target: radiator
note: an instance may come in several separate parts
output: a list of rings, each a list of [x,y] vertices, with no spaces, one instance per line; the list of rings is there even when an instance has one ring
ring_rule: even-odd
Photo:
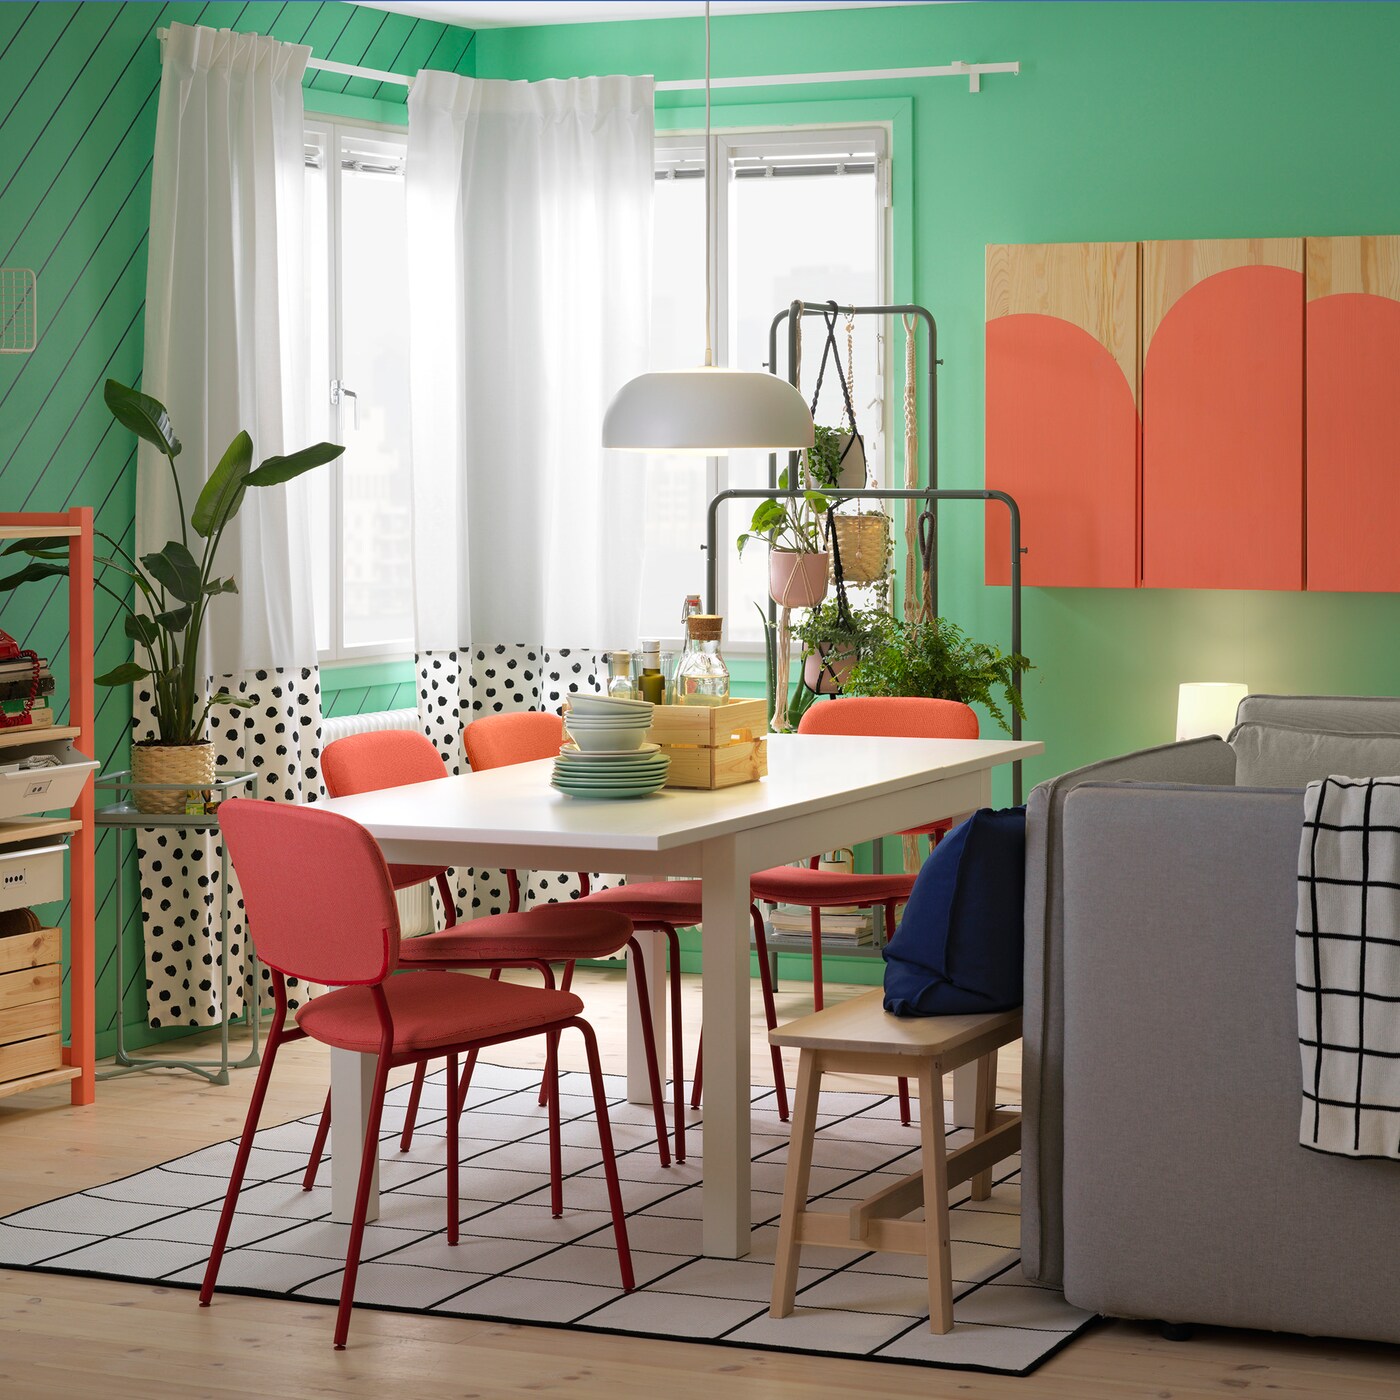
[[[375,731],[402,729],[420,731],[418,713],[412,708],[360,714],[323,719],[322,747],[349,735]],[[399,906],[401,931],[406,937],[432,931],[435,926],[430,888],[426,883],[398,893],[396,897]]]

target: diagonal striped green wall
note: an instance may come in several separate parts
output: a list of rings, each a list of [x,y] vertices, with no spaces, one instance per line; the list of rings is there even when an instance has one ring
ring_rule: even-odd
[[[133,528],[135,454],[131,435],[115,427],[101,400],[106,377],[140,383],[151,166],[159,80],[158,28],[174,21],[266,34],[311,46],[316,57],[410,74],[423,67],[472,72],[474,34],[442,24],[340,3],[52,3],[0,3],[0,266],[32,267],[38,272],[40,340],[34,354],[0,356],[0,510],[57,510],[76,503],[95,507],[98,526],[130,547]],[[134,1045],[156,1038],[144,1029],[144,993],[134,851],[129,849],[123,937],[128,981],[120,997],[113,981],[113,856],[104,837],[98,868],[98,1053],[110,1053],[119,1005]],[[34,587],[0,601],[0,627],[53,658],[62,695],[67,664],[66,595],[61,587]],[[405,88],[363,79],[308,72],[307,109],[401,121]],[[126,767],[130,692],[98,692],[98,757],[105,768]],[[342,714],[412,703],[412,684],[354,686],[336,694],[326,708]],[[130,655],[114,603],[98,593],[98,670],[113,666]]]

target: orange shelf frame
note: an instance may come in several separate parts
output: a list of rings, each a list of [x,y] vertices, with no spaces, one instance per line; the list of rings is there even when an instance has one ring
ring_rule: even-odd
[[[75,1105],[91,1104],[95,1097],[95,995],[96,973],[95,930],[95,799],[93,775],[89,775],[71,814],[78,825],[69,839],[69,1041],[63,1052],[64,1072],[52,1071],[34,1076],[32,1086],[16,1081],[4,1089],[11,1093],[69,1078],[71,1103]],[[69,554],[69,728],[78,747],[87,754],[96,754],[94,682],[94,559],[93,514],[91,507],[77,507],[62,512],[0,513],[0,538],[66,536]],[[36,741],[46,737],[49,731],[35,731]]]

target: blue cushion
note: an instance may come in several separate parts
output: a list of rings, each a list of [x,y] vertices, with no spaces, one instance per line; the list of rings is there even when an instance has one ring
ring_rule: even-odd
[[[886,962],[884,1009],[902,1017],[994,1012],[1016,1008],[1022,1003],[1024,917],[1025,806],[1004,810],[981,809],[946,835],[924,863],[895,934],[882,952]]]

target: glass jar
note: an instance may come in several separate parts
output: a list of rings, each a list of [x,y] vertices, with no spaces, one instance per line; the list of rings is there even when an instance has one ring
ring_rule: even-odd
[[[693,613],[687,619],[687,637],[685,649],[677,668],[675,704],[720,705],[728,702],[730,687],[729,671],[720,652],[722,616]]]
[[[606,690],[607,697],[616,699],[636,699],[636,692],[632,677],[632,654],[627,651],[616,651],[608,653],[609,675]]]
[[[666,682],[661,667],[659,641],[643,641],[640,652],[636,654],[634,662],[639,698],[654,704],[663,704],[665,700]]]

